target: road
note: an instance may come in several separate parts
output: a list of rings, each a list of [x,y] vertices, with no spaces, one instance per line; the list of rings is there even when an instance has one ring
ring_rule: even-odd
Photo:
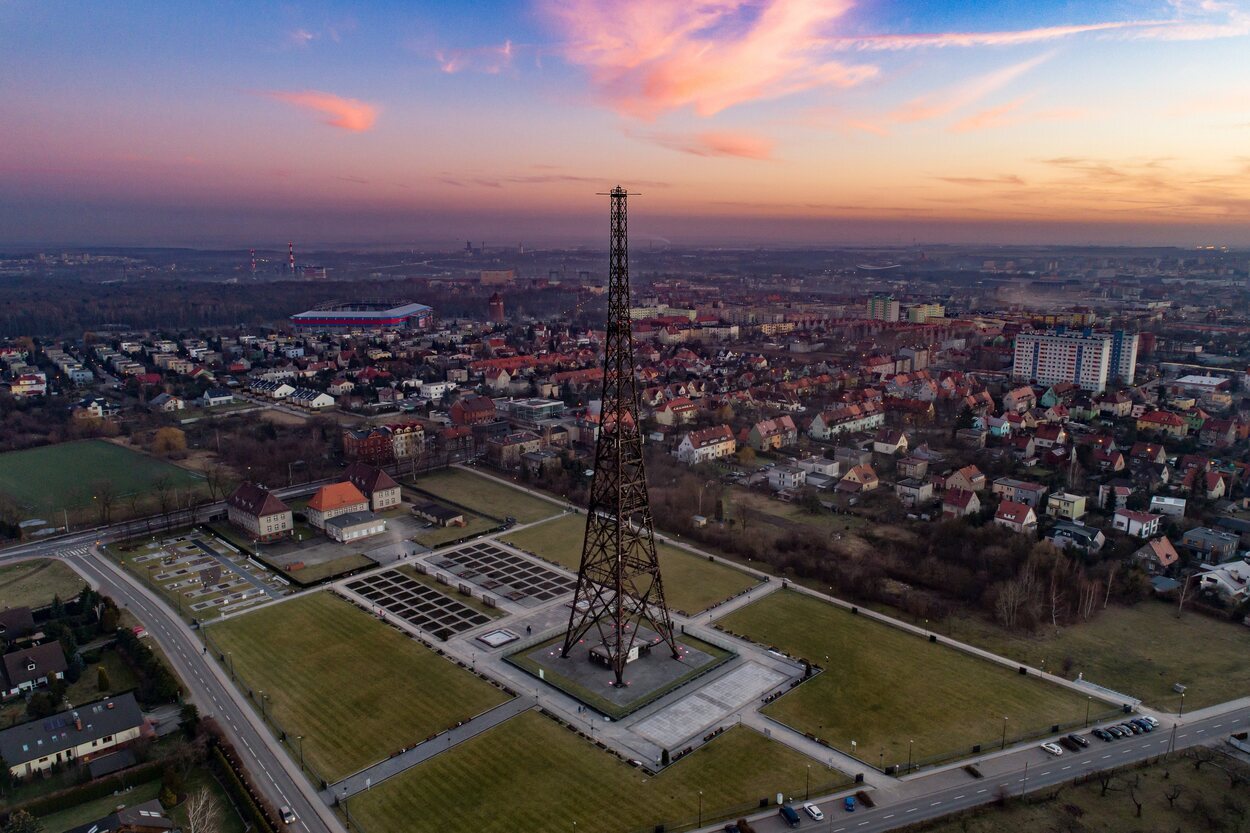
[[[879,833],[990,803],[1001,794],[1018,795],[1069,781],[1081,775],[1163,755],[1172,744],[1175,750],[1215,741],[1250,724],[1250,709],[1242,708],[1225,714],[1175,724],[1175,739],[1168,723],[1151,733],[1106,743],[1088,735],[1091,746],[1079,753],[1067,753],[1055,758],[1034,744],[1010,754],[986,760],[979,765],[985,777],[976,780],[959,767],[923,774],[903,781],[892,790],[871,793],[878,806],[870,809],[860,806],[852,813],[845,812],[840,796],[817,802],[826,819],[818,824],[801,811],[801,796],[792,803],[802,816],[799,828],[819,833]],[[790,829],[773,809],[750,819],[753,828],[764,833],[781,833]],[[720,830],[720,824],[704,830]]]

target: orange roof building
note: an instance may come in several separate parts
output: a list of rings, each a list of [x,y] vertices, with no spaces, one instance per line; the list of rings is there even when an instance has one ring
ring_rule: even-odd
[[[350,482],[340,482],[321,487],[307,504],[306,512],[310,525],[319,529],[324,529],[325,521],[342,514],[369,511],[369,502],[358,488]]]

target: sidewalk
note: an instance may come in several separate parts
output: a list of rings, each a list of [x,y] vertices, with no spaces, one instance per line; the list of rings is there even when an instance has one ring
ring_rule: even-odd
[[[318,793],[325,803],[332,806],[336,797],[341,800],[348,798],[368,789],[459,744],[493,728],[533,706],[526,697],[517,696],[457,727],[408,749],[402,753],[368,767],[335,783]]]

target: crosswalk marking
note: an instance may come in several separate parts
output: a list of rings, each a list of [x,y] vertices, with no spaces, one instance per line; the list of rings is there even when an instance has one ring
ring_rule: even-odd
[[[66,557],[85,556],[89,554],[91,548],[84,546],[75,548],[62,550],[58,551],[57,555],[61,557]]]

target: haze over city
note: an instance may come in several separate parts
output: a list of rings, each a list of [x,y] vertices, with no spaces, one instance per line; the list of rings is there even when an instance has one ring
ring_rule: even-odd
[[[451,244],[469,237],[512,244],[583,244],[601,239],[595,192],[620,182],[646,194],[647,214],[634,229],[636,241],[756,245],[861,242],[1246,244],[1250,217],[1250,11],[1245,3],[1214,0],[971,3],[898,0],[653,0],[625,4],[595,0],[473,3],[77,3],[10,0],[0,7],[0,244],[36,243],[235,246],[295,236],[312,245]]]

